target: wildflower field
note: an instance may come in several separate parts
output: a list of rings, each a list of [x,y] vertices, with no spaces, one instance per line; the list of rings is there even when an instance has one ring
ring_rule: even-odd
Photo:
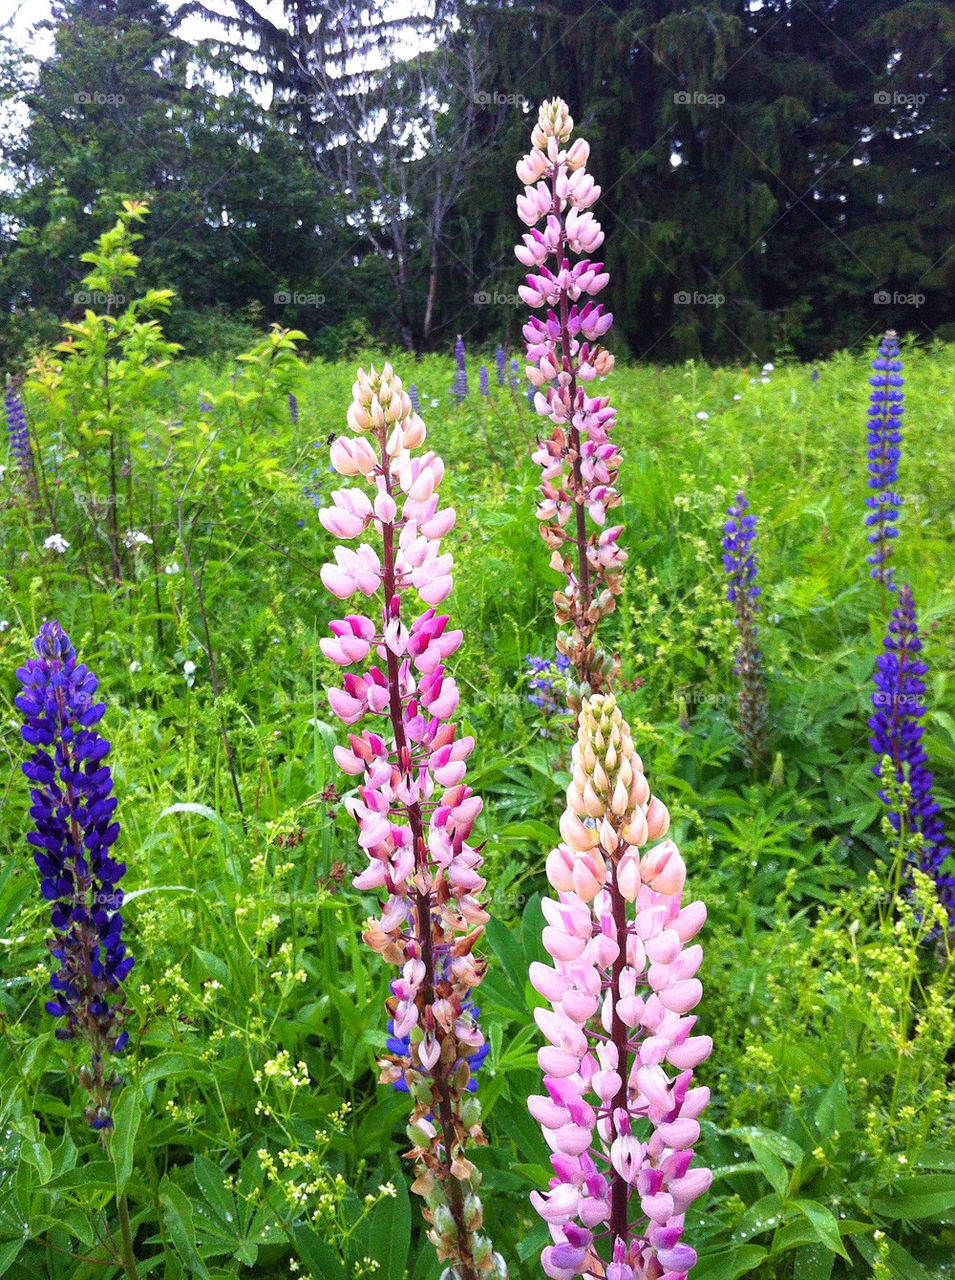
[[[887,341],[838,356],[809,368],[785,357],[731,368],[595,365],[596,389],[617,411],[608,482],[588,495],[592,517],[615,484],[614,537],[592,543],[605,586],[598,651],[584,636],[560,552],[561,499],[540,491],[545,414],[528,400],[523,345],[427,356],[359,349],[335,364],[307,359],[297,333],[275,329],[234,362],[184,360],[162,337],[163,295],[146,294],[115,315],[93,310],[8,393],[0,587],[0,1274],[20,1278],[312,1276],[317,1280],[570,1277],[795,1280],[922,1279],[955,1275],[955,988],[951,872],[955,747],[955,347]],[[90,290],[135,294],[134,206],[91,256]],[[396,805],[414,816],[428,810],[433,881],[410,850],[401,899]],[[898,420],[879,390],[904,384],[904,416],[888,447],[876,426]],[[407,738],[392,744],[352,726],[369,709]],[[626,964],[600,945],[632,906]],[[98,870],[100,904],[76,897],[85,859]],[[593,991],[573,968],[587,940],[593,951]],[[405,765],[426,744],[431,792]],[[598,1042],[587,1073],[570,1024]],[[360,531],[381,557],[335,549]],[[379,591],[375,626],[349,597]],[[615,1069],[620,1051],[637,1055],[630,1088]],[[405,933],[427,902],[427,943]],[[399,547],[392,475],[406,499]],[[616,1002],[600,1027],[597,996],[610,986]],[[391,602],[418,592],[417,619]]]

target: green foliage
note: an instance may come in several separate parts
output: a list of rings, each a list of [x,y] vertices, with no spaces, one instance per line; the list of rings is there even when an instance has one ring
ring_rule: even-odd
[[[497,387],[458,406],[447,397],[451,360],[357,350],[351,362],[300,362],[300,335],[279,330],[257,335],[242,359],[201,362],[176,356],[144,309],[123,304],[82,319],[82,350],[42,361],[25,398],[56,520],[28,506],[6,471],[0,483],[0,751],[0,1273],[18,1280],[115,1274],[116,1188],[125,1188],[142,1276],[273,1280],[288,1275],[438,1280],[402,1153],[408,1099],[376,1084],[388,974],[360,942],[371,899],[350,887],[358,856],[331,749],[340,738],[323,691],[339,675],[317,646],[339,608],[317,579],[332,544],[314,510],[340,482],[328,470],[327,436],[342,430],[356,364],[392,357],[404,382],[416,382],[430,441],[447,462],[441,494],[455,506],[455,589],[446,607],[466,637],[452,664],[461,691],[460,728],[477,739],[468,779],[486,801],[480,824],[493,920],[487,931],[488,976],[475,995],[491,1050],[478,1078],[490,1144],[478,1154],[487,1225],[515,1280],[536,1280],[544,1230],[525,1197],[548,1179],[547,1149],[524,1101],[540,1084],[528,962],[541,957],[543,869],[568,781],[568,725],[527,703],[524,655],[553,655],[552,574],[534,528],[536,471],[526,453],[536,423],[523,400]],[[953,1246],[955,1154],[950,1047],[955,1029],[955,979],[927,902],[899,893],[900,850],[883,831],[865,732],[872,666],[885,626],[864,563],[866,356],[839,354],[810,382],[809,369],[616,368],[628,585],[608,631],[622,662],[622,701],[654,791],[668,803],[693,889],[708,905],[699,1029],[716,1042],[701,1075],[713,1094],[700,1152],[718,1173],[709,1197],[689,1215],[687,1236],[702,1254],[694,1278],[777,1280],[940,1277]],[[28,820],[13,675],[43,617],[58,617],[100,682],[120,810],[133,1011],[110,1159],[78,1120],[74,1046],[57,1043],[41,1004],[48,975],[47,916],[23,833]],[[955,673],[955,608],[949,582],[955,503],[947,478],[955,467],[955,348],[905,352],[907,423],[900,468],[899,579],[913,582],[930,672],[924,739],[946,821],[952,812],[955,725],[944,709]],[[733,736],[735,643],[718,550],[724,506],[742,482],[759,519],[760,636],[771,701],[772,774],[752,784]],[[153,538],[112,582],[72,494],[108,466],[108,428],[133,446],[133,524]],[[104,292],[131,265],[126,234],[89,264]],[[98,380],[105,369],[120,398],[106,406]],[[63,554],[42,547],[55,528],[71,544]],[[89,437],[73,431],[69,392]]]

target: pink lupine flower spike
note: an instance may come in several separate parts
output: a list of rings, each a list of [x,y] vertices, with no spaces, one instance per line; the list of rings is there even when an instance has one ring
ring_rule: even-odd
[[[547,1193],[532,1192],[531,1201],[549,1227],[553,1241],[540,1255],[543,1271],[554,1280],[583,1276],[620,1280],[684,1280],[697,1255],[681,1238],[687,1206],[710,1187],[711,1171],[690,1165],[709,1089],[691,1086],[694,1068],[711,1053],[711,1038],[692,1034],[702,989],[695,975],[703,956],[699,945],[688,945],[703,925],[707,914],[702,902],[680,903],[687,870],[674,842],[664,837],[669,821],[666,808],[650,791],[627,727],[612,695],[596,695],[582,704],[559,846],[547,857],[546,874],[558,897],[542,902],[546,923],[542,939],[554,965],[533,963],[530,982],[552,1007],[534,1011],[546,1043],[537,1054],[546,1093],[530,1097],[528,1105],[552,1151],[553,1176]]]
[[[333,637],[320,643],[326,657],[343,668],[378,658],[363,674],[344,673],[341,687],[326,691],[332,711],[348,726],[373,720],[333,752],[338,765],[359,784],[344,804],[357,823],[367,866],[354,880],[356,888],[382,893],[381,915],[366,922],[365,942],[398,970],[387,1004],[395,1041],[407,1040],[408,1054],[386,1054],[379,1062],[382,1083],[404,1082],[415,1103],[408,1132],[418,1172],[412,1190],[424,1197],[429,1236],[446,1268],[443,1280],[476,1280],[485,1276],[506,1277],[505,1265],[482,1230],[478,1172],[465,1154],[468,1143],[483,1143],[479,1101],[471,1091],[469,1061],[485,1044],[468,993],[481,981],[485,965],[473,952],[488,916],[481,904],[480,854],[467,842],[483,803],[465,783],[466,761],[474,745],[472,737],[455,738],[456,685],[444,666],[463,638],[436,609],[452,589],[452,555],[440,553],[439,542],[454,524],[454,509],[440,507],[438,492],[445,466],[433,451],[414,456],[427,432],[390,364],[380,372],[358,370],[347,420],[356,437],[340,437],[331,447],[332,464],[341,475],[360,476],[369,489],[349,488],[332,493],[333,506],[319,512],[322,525],[335,536],[352,541],[373,527],[377,546],[338,547],[320,574],[330,593],[342,600],[358,594],[377,604],[329,624]]]

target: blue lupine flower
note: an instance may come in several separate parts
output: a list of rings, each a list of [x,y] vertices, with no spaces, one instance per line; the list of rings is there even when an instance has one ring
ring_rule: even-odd
[[[739,491],[727,511],[728,519],[723,526],[723,567],[728,576],[726,593],[728,602],[734,605],[736,626],[739,633],[739,641],[735,655],[734,672],[740,679],[738,702],[739,731],[742,738],[744,761],[752,769],[765,757],[766,746],[767,701],[762,669],[762,656],[757,644],[757,623],[759,588],[755,585],[756,561],[753,546],[756,528],[756,516],[748,511],[748,504],[744,494]]]
[[[417,389],[415,384],[410,384],[408,387],[408,394],[411,405],[414,412],[420,415],[420,403]]]
[[[488,371],[485,365],[481,364],[479,370],[479,395],[486,397],[489,395],[489,376]]]
[[[898,591],[898,602],[891,614],[883,652],[878,656],[873,677],[876,688],[871,697],[873,712],[867,723],[871,734],[869,743],[879,760],[872,772],[881,780],[882,759],[887,755],[891,759],[896,783],[901,783],[907,771],[910,792],[909,807],[904,819],[907,833],[921,833],[923,840],[919,861],[920,869],[934,880],[940,901],[947,911],[951,925],[955,928],[955,876],[942,870],[949,853],[938,805],[932,796],[932,776],[925,766],[927,757],[922,747],[922,727],[919,721],[925,710],[924,682],[927,666],[918,656],[922,647],[916,620],[914,598],[910,587],[906,584]],[[888,819],[894,831],[899,834],[902,815],[890,810]],[[888,803],[887,793],[880,789],[879,798]]]
[[[527,683],[533,692],[528,694],[528,701],[548,712],[564,711],[564,703],[562,679],[570,669],[570,659],[557,653],[554,658],[542,658],[531,655],[525,655],[525,663],[530,672],[534,673]],[[555,688],[560,697],[555,696]]]
[[[298,402],[296,396],[292,393],[288,393],[288,406],[290,418],[293,425],[298,425],[299,416],[298,413]]]
[[[895,591],[892,569],[887,565],[892,553],[891,541],[899,535],[893,523],[897,520],[900,497],[892,491],[897,478],[897,466],[900,455],[903,386],[902,369],[895,332],[889,329],[880,341],[877,358],[871,363],[875,375],[868,380],[872,390],[870,395],[867,456],[869,476],[868,485],[874,492],[864,501],[869,510],[864,524],[872,531],[866,536],[874,551],[867,558],[871,577],[890,591]]]
[[[454,350],[454,356],[457,368],[456,376],[452,385],[452,393],[460,403],[467,397],[467,378],[465,360],[465,350],[462,336],[458,334]]]
[[[518,388],[519,378],[519,365],[516,358],[512,358],[509,367],[509,376],[508,381],[510,390],[515,392]]]
[[[23,407],[13,388],[8,386],[5,395],[4,405],[10,452],[28,488],[35,491],[36,482],[32,449]]]
[[[32,646],[36,655],[15,672],[23,690],[14,701],[24,716],[21,737],[36,750],[21,769],[33,785],[30,814],[35,829],[27,835],[40,876],[42,896],[52,904],[50,920],[54,935],[46,944],[59,967],[49,980],[54,996],[44,1007],[54,1018],[66,1020],[54,1033],[59,1040],[86,1039],[92,1052],[91,1066],[80,1071],[81,1081],[93,1096],[93,1104],[83,1112],[92,1129],[110,1128],[109,1093],[116,1081],[104,1074],[104,1058],[123,1049],[129,1036],[121,1029],[126,1012],[121,987],[134,962],[122,943],[122,890],[118,887],[126,867],[109,853],[119,833],[110,767],[103,763],[111,744],[94,729],[104,713],[104,704],[93,702],[98,680],[76,661],[76,652],[58,622],[44,622]]]
[[[388,1052],[406,1059],[410,1053],[410,1040],[408,1036],[398,1037],[394,1036],[394,1020],[390,1017],[387,1021],[387,1034],[386,1045]],[[466,1088],[467,1092],[475,1092],[477,1088],[476,1073],[488,1055],[490,1047],[486,1040],[480,1048],[466,1058],[471,1074]],[[476,1023],[478,1021],[479,1011],[471,999],[467,999],[461,1005],[462,1013],[470,1013]],[[409,1093],[408,1086],[404,1078],[400,1078],[392,1083],[392,1087],[399,1092]]]
[[[496,376],[498,385],[503,387],[505,384],[506,354],[503,347],[499,346],[495,353]]]

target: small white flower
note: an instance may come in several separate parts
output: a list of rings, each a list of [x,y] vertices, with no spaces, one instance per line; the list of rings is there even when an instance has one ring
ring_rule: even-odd
[[[60,533],[54,533],[45,539],[43,546],[45,550],[51,550],[61,554],[65,552],[70,545]]]
[[[141,531],[135,530],[127,530],[124,539],[124,543],[127,549],[143,545],[151,545],[153,540],[148,535]]]
[[[760,378],[760,382],[763,384],[767,384],[771,381],[770,380],[769,378],[764,376]]]
[[[163,572],[167,575],[172,576],[179,573],[180,567],[176,561],[164,566]]]
[[[4,478],[7,467],[4,465],[0,465],[0,481]]]
[[[132,660],[129,664],[129,670],[132,674],[138,672],[141,668],[140,662],[136,660]]]
[[[698,411],[696,414],[696,418],[700,421],[704,422],[709,420],[709,415],[704,411]]]
[[[197,665],[191,660],[186,660],[183,665],[184,674],[188,677],[194,674]]]
[[[766,362],[762,368],[762,372],[764,375],[773,371],[774,371],[774,366],[771,362]]]
[[[10,624],[8,620],[4,619],[0,619],[0,633],[2,633],[9,629]]]
[[[735,401],[740,401],[741,399],[741,395],[739,394],[734,394],[732,398]]]

